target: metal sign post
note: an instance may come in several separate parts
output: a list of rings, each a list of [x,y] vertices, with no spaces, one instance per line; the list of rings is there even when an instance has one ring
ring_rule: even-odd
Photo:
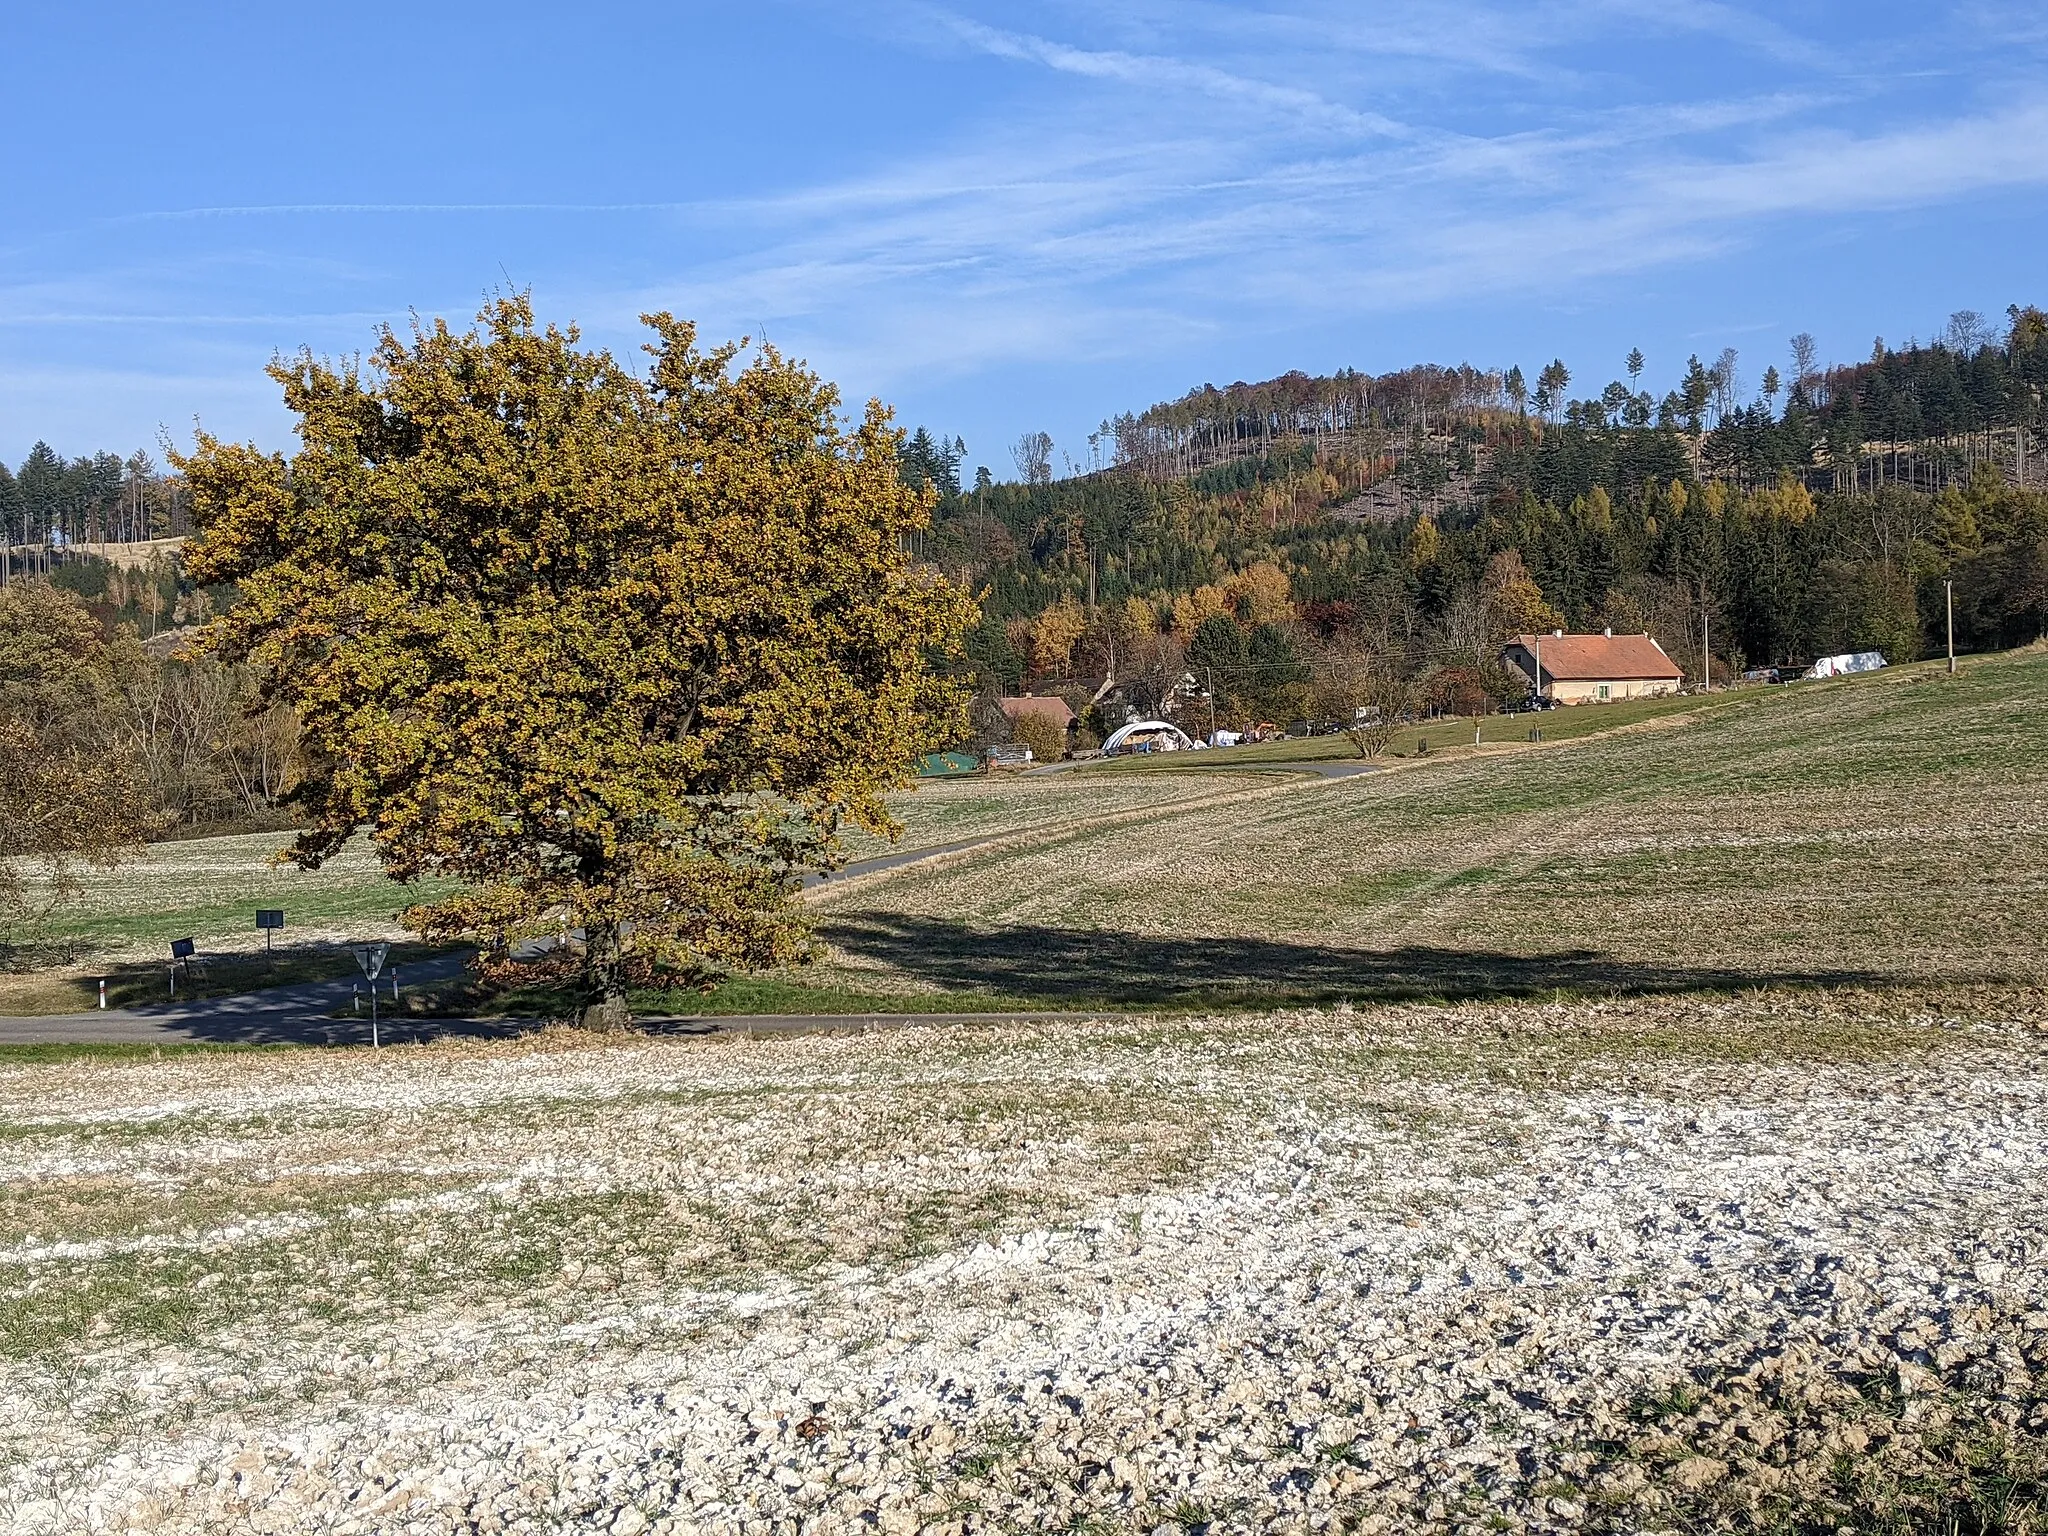
[[[382,970],[389,948],[388,943],[366,943],[353,946],[353,954],[360,969],[371,984],[370,991],[373,1048],[380,1048],[381,1043],[378,1024],[378,1000],[375,982]]]
[[[175,1001],[177,968],[179,961],[185,962],[189,981],[190,977],[190,960],[197,950],[194,938],[188,937],[172,941],[171,948],[172,961],[169,974],[170,982],[170,998]]]
[[[284,913],[282,909],[258,909],[255,914],[255,923],[258,930],[264,932],[266,943],[266,955],[271,953],[273,932],[285,928]]]

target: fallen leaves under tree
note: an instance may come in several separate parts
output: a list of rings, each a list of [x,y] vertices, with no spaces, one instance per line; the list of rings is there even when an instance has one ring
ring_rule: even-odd
[[[629,984],[702,982],[722,968],[787,963],[803,951],[789,897],[804,870],[833,867],[843,824],[887,830],[883,793],[959,726],[959,698],[933,667],[973,616],[967,596],[905,558],[903,535],[928,523],[931,493],[902,484],[888,411],[872,401],[858,427],[841,426],[836,390],[767,347],[736,368],[736,346],[699,352],[691,324],[650,315],[652,367],[644,380],[566,330],[538,329],[525,296],[493,301],[466,335],[437,320],[405,342],[386,329],[365,370],[299,357],[272,365],[304,445],[289,459],[201,435],[183,470],[201,535],[187,558],[200,581],[238,583],[241,598],[207,633],[214,652],[258,667],[267,699],[292,704],[303,721],[310,771],[293,796],[308,820],[291,857],[315,868],[366,826],[390,875],[460,877],[465,891],[407,914],[431,938],[475,937],[500,960],[519,939],[581,931],[547,963],[576,977],[587,1025],[622,1025]]]

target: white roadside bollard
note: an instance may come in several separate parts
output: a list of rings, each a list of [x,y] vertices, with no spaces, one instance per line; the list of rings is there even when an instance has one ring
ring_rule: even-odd
[[[106,980],[102,977],[98,983],[98,1009],[103,1011],[107,1008]]]

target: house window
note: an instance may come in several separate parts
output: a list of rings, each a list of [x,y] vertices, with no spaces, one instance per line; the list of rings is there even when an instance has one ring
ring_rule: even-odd
[[[1605,683],[1597,684],[1596,695],[1597,699],[1603,701],[1609,700],[1611,696],[1610,684]]]

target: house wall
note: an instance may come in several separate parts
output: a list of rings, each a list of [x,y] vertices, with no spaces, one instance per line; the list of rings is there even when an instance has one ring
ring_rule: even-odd
[[[1547,696],[1564,705],[1604,702],[1676,694],[1679,686],[1676,681],[1665,679],[1573,680],[1549,679],[1545,691]],[[1609,691],[1603,696],[1600,691],[1603,686]]]
[[[1517,645],[1510,645],[1503,651],[1503,659],[1520,672],[1523,679],[1533,687],[1535,675],[1535,666],[1527,650]]]
[[[1679,681],[1670,679],[1559,679],[1545,666],[1543,694],[1561,704],[1601,702],[1675,694],[1679,689]],[[1508,646],[1504,659],[1520,671],[1525,680],[1534,679],[1536,663],[1527,650],[1519,646]],[[1599,691],[1603,685],[1609,690],[1604,697]]]

